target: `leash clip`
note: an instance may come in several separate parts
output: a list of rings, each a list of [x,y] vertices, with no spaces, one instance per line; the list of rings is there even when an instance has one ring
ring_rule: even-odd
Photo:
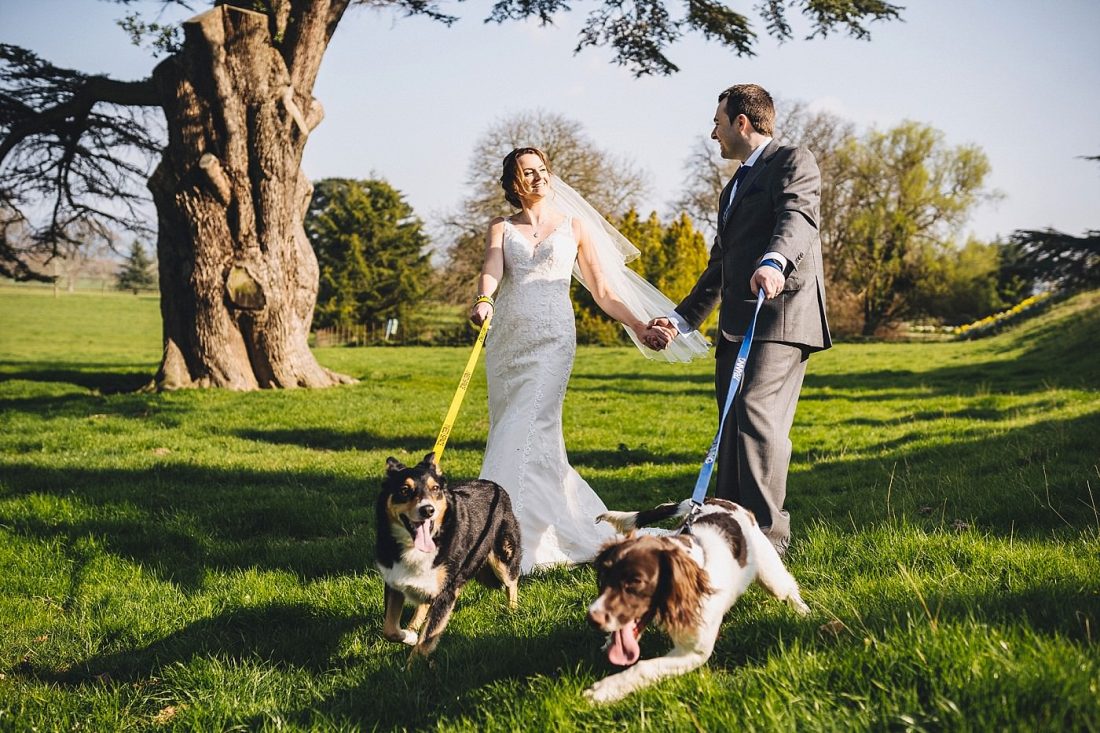
[[[695,520],[700,513],[703,505],[693,500],[692,507],[685,520],[680,534],[693,535],[693,525]]]

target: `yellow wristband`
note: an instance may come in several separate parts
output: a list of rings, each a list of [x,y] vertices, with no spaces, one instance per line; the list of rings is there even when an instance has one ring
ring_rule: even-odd
[[[473,305],[475,306],[481,303],[487,303],[495,309],[495,304],[494,300],[491,296],[487,295],[481,295],[476,298]]]

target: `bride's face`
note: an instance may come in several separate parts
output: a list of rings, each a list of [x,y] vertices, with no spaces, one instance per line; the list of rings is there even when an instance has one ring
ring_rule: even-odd
[[[517,162],[523,175],[530,193],[524,198],[540,199],[549,194],[550,190],[550,175],[545,164],[538,155],[528,153],[519,157]]]

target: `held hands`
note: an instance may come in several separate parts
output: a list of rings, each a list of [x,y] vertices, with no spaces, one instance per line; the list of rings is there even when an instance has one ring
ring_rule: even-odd
[[[653,319],[643,328],[636,328],[635,332],[639,338],[647,347],[656,351],[661,351],[677,336],[677,330],[668,318],[661,317]]]
[[[757,295],[760,289],[764,290],[766,298],[770,299],[775,297],[782,292],[785,281],[784,275],[778,270],[769,266],[761,266],[756,269],[750,281],[750,285],[753,295]]]

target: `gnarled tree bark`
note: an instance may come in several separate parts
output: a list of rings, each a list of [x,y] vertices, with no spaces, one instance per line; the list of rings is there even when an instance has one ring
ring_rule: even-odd
[[[355,381],[321,366],[308,348],[307,341],[318,289],[318,265],[302,224],[313,187],[300,169],[305,142],[324,114],[310,93],[325,49],[347,1],[285,2],[285,12],[269,15],[221,5],[186,22],[183,50],[158,65],[153,76],[168,123],[168,145],[149,182],[158,213],[158,241],[164,345],[163,359],[156,378],[157,388],[216,387],[235,389],[318,387]]]

